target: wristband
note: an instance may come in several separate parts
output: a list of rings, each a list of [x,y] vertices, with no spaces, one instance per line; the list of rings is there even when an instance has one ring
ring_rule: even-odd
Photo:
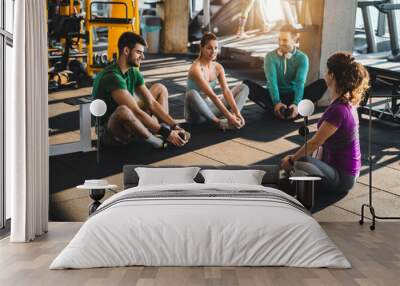
[[[172,131],[171,127],[165,124],[166,123],[161,123],[160,126],[159,134],[164,138],[165,141],[168,138]]]

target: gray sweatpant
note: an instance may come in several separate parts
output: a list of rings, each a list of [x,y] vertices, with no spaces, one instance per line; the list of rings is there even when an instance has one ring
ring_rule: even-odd
[[[203,123],[209,121],[213,121],[223,115],[221,112],[208,97],[204,98],[198,91],[193,89],[186,92],[185,97],[184,110],[184,114],[186,121],[190,123],[197,124]],[[243,84],[238,84],[232,91],[233,96],[239,111],[241,111],[248,97],[249,89],[247,85]],[[225,99],[225,98],[220,99],[224,105],[229,109],[230,108]]]
[[[333,192],[342,192],[346,193],[352,189],[356,181],[357,177],[355,176],[348,175],[336,169],[324,162],[310,156],[307,156],[307,162],[301,161],[296,161],[294,168],[298,175],[303,175],[298,173],[305,173],[304,175],[313,175],[322,177],[321,186],[322,190],[327,190]]]

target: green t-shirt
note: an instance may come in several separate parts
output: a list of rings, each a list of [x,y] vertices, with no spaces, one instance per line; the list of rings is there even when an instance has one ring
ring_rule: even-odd
[[[297,105],[302,99],[304,94],[304,88],[307,77],[309,66],[309,61],[307,55],[297,49],[291,58],[286,60],[277,54],[277,50],[272,51],[265,56],[264,65],[264,70],[267,81],[267,88],[271,96],[271,99],[274,105],[280,101],[280,94],[294,92],[294,101],[293,103]],[[285,69],[285,63],[286,65],[286,73],[284,73]]]
[[[101,119],[101,124],[105,123],[116,109],[118,105],[115,101],[112,96],[112,92],[117,89],[121,89],[129,91],[132,96],[135,97],[135,88],[144,84],[144,79],[138,68],[131,67],[124,75],[121,71],[118,64],[113,64],[108,66],[102,71],[96,75],[93,85],[93,89],[92,94],[94,99],[101,99],[105,102],[107,106],[107,110],[105,115]]]

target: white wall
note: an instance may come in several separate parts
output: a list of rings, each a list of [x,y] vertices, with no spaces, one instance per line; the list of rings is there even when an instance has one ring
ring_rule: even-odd
[[[325,0],[324,15],[323,19],[322,30],[320,72],[321,78],[324,74],[326,69],[326,61],[331,54],[337,51],[347,51],[351,52],[353,48],[354,34],[354,29],[356,21],[357,0]]]

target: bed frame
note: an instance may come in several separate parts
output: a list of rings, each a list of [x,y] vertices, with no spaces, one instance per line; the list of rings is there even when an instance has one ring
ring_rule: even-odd
[[[280,189],[280,180],[279,171],[280,169],[278,165],[254,165],[250,166],[230,165],[217,166],[205,165],[196,165],[196,167],[200,167],[202,169],[212,169],[227,170],[250,169],[262,170],[267,171],[263,178],[262,183],[263,186],[272,187]],[[162,166],[136,165],[125,165],[123,168],[123,179],[124,189],[135,187],[138,185],[139,178],[135,170],[136,167],[159,168],[165,167],[172,168],[185,167],[183,166],[174,165],[170,166]],[[195,181],[199,183],[204,183],[204,179],[200,173],[195,177]],[[192,165],[187,167],[192,167]]]
[[[202,169],[236,170],[251,169],[262,170],[266,171],[262,181],[262,186],[275,188],[283,191],[288,194],[296,197],[307,209],[311,210],[315,204],[314,199],[314,187],[310,188],[302,184],[298,185],[295,192],[293,192],[293,187],[291,187],[288,178],[282,177],[279,165],[253,165],[249,166],[237,165],[224,165],[220,166],[202,165],[194,165],[186,166],[180,165],[160,166],[138,165],[125,165],[123,168],[123,180],[124,190],[129,188],[136,187],[138,184],[139,178],[135,170],[136,167],[159,168],[168,167],[168,168],[191,167],[199,167]],[[200,173],[193,179],[198,183],[204,183],[204,179]]]

